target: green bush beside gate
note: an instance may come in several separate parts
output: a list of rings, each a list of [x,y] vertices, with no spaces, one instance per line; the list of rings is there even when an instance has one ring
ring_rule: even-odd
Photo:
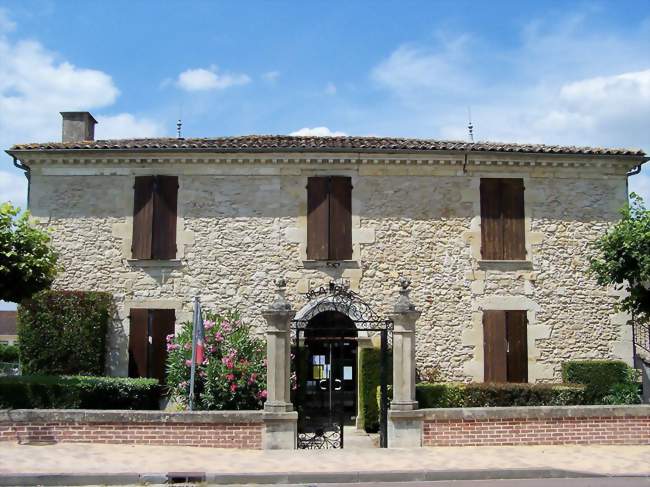
[[[358,348],[359,358],[359,395],[358,393],[360,420],[360,427],[367,432],[377,432],[379,428],[379,405],[377,399],[377,391],[380,386],[381,382],[380,372],[381,368],[381,350],[376,348]],[[391,362],[392,354],[388,351],[386,375],[389,383],[392,381],[392,371]]]
[[[420,408],[448,408],[481,407],[543,406],[554,406],[579,405],[584,403],[585,386],[576,384],[558,384],[482,383],[422,383],[416,385],[416,397]]]

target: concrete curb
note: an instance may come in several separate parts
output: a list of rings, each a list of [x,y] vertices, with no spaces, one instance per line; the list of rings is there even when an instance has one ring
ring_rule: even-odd
[[[650,478],[650,475],[629,475],[613,476],[585,472],[555,469],[515,469],[493,470],[424,470],[393,471],[307,472],[283,473],[279,472],[257,473],[250,474],[238,473],[177,472],[144,474],[130,473],[64,474],[0,474],[0,486],[70,486],[93,485],[129,485],[142,483],[155,484],[166,484],[172,476],[177,482],[182,483],[186,480],[193,482],[205,482],[209,484],[287,484],[397,482],[422,481],[520,479],[626,477]]]

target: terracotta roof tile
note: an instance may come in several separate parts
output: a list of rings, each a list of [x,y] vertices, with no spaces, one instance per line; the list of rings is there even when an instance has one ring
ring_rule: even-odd
[[[328,137],[269,135],[248,135],[232,137],[180,139],[174,138],[160,138],[105,140],[58,143],[34,143],[14,145],[10,151],[71,151],[94,150],[143,150],[237,152],[289,152],[293,151],[372,152],[408,152],[461,151],[532,153],[595,155],[616,155],[645,156],[644,152],[639,149],[610,148],[487,142],[474,142],[422,139],[377,137],[358,137],[350,136]]]

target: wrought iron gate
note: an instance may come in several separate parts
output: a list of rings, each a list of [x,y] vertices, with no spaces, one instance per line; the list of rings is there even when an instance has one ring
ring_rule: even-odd
[[[351,422],[357,414],[357,382],[356,372],[358,331],[380,334],[381,347],[380,376],[380,447],[387,447],[387,422],[388,400],[387,394],[389,341],[393,325],[391,320],[381,318],[355,293],[343,286],[331,282],[329,286],[310,291],[307,295],[309,306],[306,312],[294,319],[292,329],[293,341],[294,399],[298,412],[298,448],[344,448],[344,425]]]

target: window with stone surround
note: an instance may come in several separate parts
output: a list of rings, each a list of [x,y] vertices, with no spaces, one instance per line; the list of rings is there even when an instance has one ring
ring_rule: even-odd
[[[528,382],[527,318],[525,310],[484,310],[483,315],[484,367],[484,382]]]
[[[308,178],[307,190],[308,194],[307,243],[307,259],[312,260],[352,260],[352,250],[351,178],[342,176],[327,176],[325,177],[312,177]]]
[[[515,178],[482,178],[480,182],[481,228],[481,257],[485,260],[526,260],[525,233],[524,186],[523,179]]]
[[[175,325],[175,311],[171,309],[151,309],[131,308],[129,317],[130,321],[129,342],[128,348],[129,354],[129,377],[150,377],[159,379],[164,384],[166,369],[167,350],[166,336],[174,333]]]
[[[133,259],[174,259],[177,253],[176,238],[177,205],[178,189],[178,176],[140,176],[135,178],[134,193],[134,206],[132,244],[131,250]]]

